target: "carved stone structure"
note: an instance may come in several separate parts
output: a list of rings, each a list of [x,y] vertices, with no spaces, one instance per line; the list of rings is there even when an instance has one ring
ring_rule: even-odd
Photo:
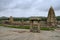
[[[40,30],[40,19],[38,18],[30,18],[30,24],[31,22],[30,27],[30,32],[38,32],[39,34]],[[34,21],[37,21],[37,24],[34,25]],[[37,25],[37,26],[36,27],[36,25]]]
[[[53,8],[51,6],[48,13],[48,15],[47,20],[43,19],[41,21],[40,17],[36,16],[28,18],[31,20],[25,21],[22,19],[22,21],[14,21],[12,16],[10,16],[9,20],[6,20],[2,22],[5,24],[9,24],[22,26],[30,26],[30,31],[33,32],[40,32],[40,27],[56,27],[57,25],[57,21],[59,25],[60,24],[59,20],[58,22],[55,16],[55,13]]]
[[[47,25],[53,27],[57,25],[57,21],[55,15],[55,14],[54,10],[51,6],[48,13],[47,21]]]
[[[14,21],[12,16],[10,16],[9,21],[11,25]]]

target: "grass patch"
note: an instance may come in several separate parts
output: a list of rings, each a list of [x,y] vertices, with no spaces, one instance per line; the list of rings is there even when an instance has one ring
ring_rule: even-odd
[[[24,29],[29,29],[31,27],[27,26],[5,26],[8,27],[13,28]]]
[[[54,30],[56,28],[45,27],[41,27],[40,30],[49,30],[47,31],[51,30]]]
[[[24,29],[30,29],[30,26],[6,26],[12,28]],[[53,27],[52,28],[48,27],[41,27],[40,30],[49,30],[47,31],[52,30],[56,29]]]
[[[13,28],[24,29],[30,29],[30,26],[22,26],[10,25],[5,25],[5,27]],[[56,27],[40,27],[40,30],[47,30],[47,31],[56,29]],[[0,26],[3,26],[3,24],[0,24]]]
[[[0,24],[0,26],[3,26],[3,24]]]

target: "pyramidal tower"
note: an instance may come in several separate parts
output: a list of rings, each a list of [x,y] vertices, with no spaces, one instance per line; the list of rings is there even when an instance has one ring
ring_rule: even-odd
[[[47,21],[47,25],[50,26],[56,26],[57,25],[57,21],[54,10],[52,6],[51,6],[48,13]]]
[[[9,21],[11,24],[14,22],[13,18],[14,17],[10,16]]]

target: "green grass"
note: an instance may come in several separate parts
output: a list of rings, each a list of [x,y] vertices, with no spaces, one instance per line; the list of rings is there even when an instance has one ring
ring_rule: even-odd
[[[47,31],[51,30],[54,30],[56,28],[45,27],[41,27],[40,30],[49,30]]]
[[[24,29],[29,29],[31,27],[27,26],[5,26],[8,27],[13,28]]]
[[[5,25],[5,27],[13,28],[24,29],[30,29],[30,26],[18,26],[12,25],[8,26],[10,25]],[[40,30],[47,30],[47,31],[56,29],[56,27],[40,27]],[[3,26],[1,23],[0,26]]]
[[[3,26],[3,24],[0,24],[0,26]]]
[[[12,28],[24,29],[30,29],[30,26],[6,26]],[[40,30],[48,30],[48,31],[56,29],[53,27],[54,28],[45,27],[41,27]]]

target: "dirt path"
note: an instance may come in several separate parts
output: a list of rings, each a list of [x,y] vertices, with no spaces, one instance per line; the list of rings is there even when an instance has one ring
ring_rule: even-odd
[[[2,27],[1,25],[0,30],[0,40],[60,40],[60,30],[50,31],[42,31],[39,33],[32,33],[28,31],[30,30],[22,29],[18,29],[12,28]]]

